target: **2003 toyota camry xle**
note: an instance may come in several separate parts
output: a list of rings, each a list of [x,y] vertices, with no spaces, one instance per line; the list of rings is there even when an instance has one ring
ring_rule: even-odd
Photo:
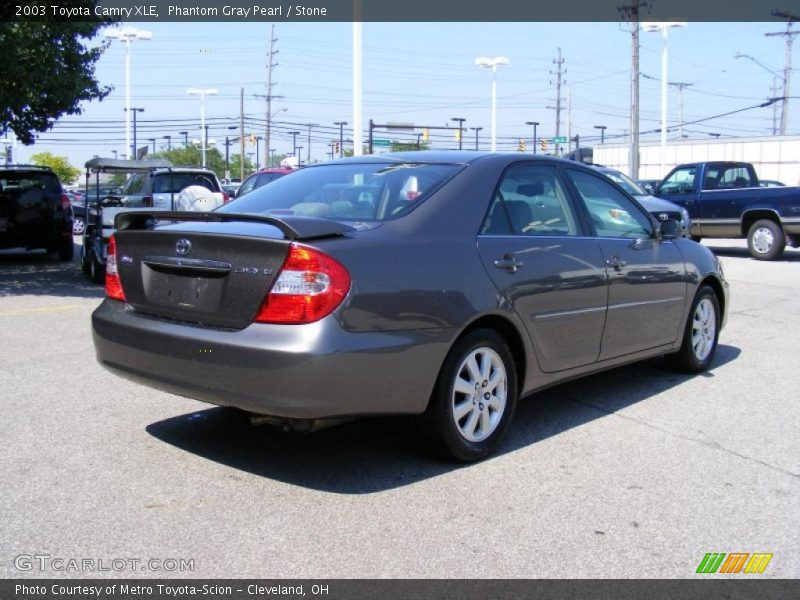
[[[418,414],[426,438],[442,453],[463,462],[483,458],[496,449],[507,430],[519,397],[568,379],[662,354],[683,371],[700,372],[712,363],[728,303],[728,287],[719,262],[708,249],[681,237],[676,221],[656,222],[634,199],[596,170],[555,158],[468,152],[413,152],[353,158],[301,169],[211,213],[136,212],[118,215],[108,258],[105,299],[91,317],[98,361],[116,373],[169,392],[272,417],[300,430],[312,421],[371,415]]]

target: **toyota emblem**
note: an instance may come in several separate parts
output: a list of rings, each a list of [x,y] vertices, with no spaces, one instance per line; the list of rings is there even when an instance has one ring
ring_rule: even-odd
[[[669,217],[668,213],[660,213],[658,216],[658,217],[660,221],[665,221],[669,219]],[[181,241],[186,241],[184,240],[183,240]]]
[[[184,256],[188,255],[191,251],[192,246],[191,242],[187,239],[181,239],[177,241],[177,242],[175,247],[176,251],[179,255]]]

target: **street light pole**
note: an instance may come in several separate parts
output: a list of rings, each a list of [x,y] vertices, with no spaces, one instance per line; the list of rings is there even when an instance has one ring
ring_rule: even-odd
[[[125,97],[126,119],[126,149],[131,148],[131,125],[130,121],[131,103],[131,64],[130,59],[132,43],[137,40],[152,40],[152,32],[131,27],[127,27],[120,30],[112,30],[105,32],[104,37],[112,40],[117,39],[126,45],[125,70],[125,78],[126,88]]]
[[[205,123],[205,99],[206,95],[214,95],[218,94],[218,90],[214,88],[205,88],[201,89],[195,88],[189,88],[186,93],[190,95],[195,95],[200,96],[201,102],[201,130],[204,134],[204,138],[202,142],[202,167],[206,168],[206,156],[207,134],[207,129]]]
[[[605,144],[604,143],[604,132],[607,128],[607,126],[601,125],[597,125],[593,127],[596,129],[599,129],[601,133],[601,145]]]
[[[256,142],[256,162],[255,166],[257,172],[259,169],[260,160],[259,155],[259,142],[265,138],[262,136],[258,136],[255,138]]]
[[[661,79],[661,117],[660,140],[660,176],[665,176],[667,127],[667,105],[668,83],[668,32],[669,28],[686,26],[686,22],[653,22],[649,23],[643,23],[643,28],[649,32],[661,32],[663,41]]]
[[[537,128],[540,123],[533,121],[526,122],[526,125],[533,125],[533,142],[532,147],[533,145],[532,153],[535,154],[537,153],[536,145],[537,143]]]
[[[167,140],[167,150],[168,152],[171,151],[171,137],[170,135],[166,135],[162,137]]]
[[[297,160],[298,165],[299,167],[300,162],[299,158],[297,154],[298,152],[298,148],[296,140],[297,140],[297,136],[301,133],[298,131],[293,131],[289,133],[293,136],[293,155]]]
[[[482,127],[473,127],[469,129],[476,131],[475,132],[475,150],[478,151],[479,149],[479,132],[484,128]]]
[[[459,123],[458,136],[459,147],[459,151],[461,151],[463,147],[463,123],[467,120],[463,118],[451,118],[451,121]]]
[[[180,131],[179,134],[184,136],[184,147],[185,149],[188,148],[188,131]]]
[[[133,136],[132,155],[132,159],[138,159],[137,148],[137,112],[144,112],[144,108],[131,107],[131,109],[125,108],[126,113],[133,113]],[[129,160],[131,156],[129,153]],[[129,150],[130,153],[130,147]]]
[[[149,140],[152,144],[153,150],[153,154],[155,154],[157,150],[156,149],[156,138],[148,138],[148,142]]]
[[[480,67],[491,68],[492,72],[492,90],[491,129],[491,150],[496,152],[496,99],[496,80],[497,66],[502,65],[507,65],[511,62],[509,57],[500,56],[495,58],[479,57],[475,59],[475,64]]]
[[[343,136],[343,127],[349,123],[342,121],[334,122],[334,125],[338,125],[340,129],[339,144],[339,154],[340,158],[344,156],[343,141],[344,143]]]

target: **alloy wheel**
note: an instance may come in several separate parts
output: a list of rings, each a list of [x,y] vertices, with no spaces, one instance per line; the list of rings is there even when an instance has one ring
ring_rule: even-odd
[[[500,357],[492,348],[482,347],[471,351],[462,362],[457,372],[453,387],[451,406],[453,418],[459,433],[466,441],[477,442],[485,440],[496,430],[503,416],[506,406],[508,386],[506,367]]]

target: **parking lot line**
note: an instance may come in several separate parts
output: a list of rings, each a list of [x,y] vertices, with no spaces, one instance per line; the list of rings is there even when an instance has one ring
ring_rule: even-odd
[[[61,312],[79,308],[79,305],[57,305],[55,306],[50,306],[44,307],[23,309],[7,310],[0,310],[0,317],[5,316],[21,316],[33,314]]]

